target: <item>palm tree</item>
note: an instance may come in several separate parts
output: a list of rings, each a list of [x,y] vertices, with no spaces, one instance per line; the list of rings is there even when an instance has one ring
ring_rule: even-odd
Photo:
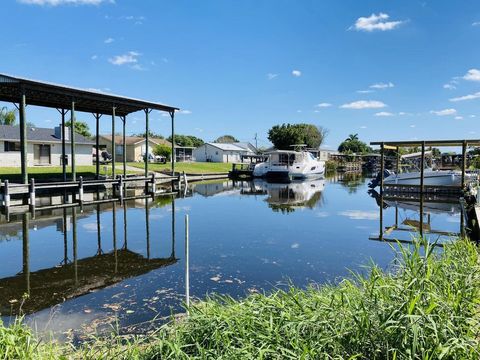
[[[14,125],[16,120],[15,111],[13,110],[9,110],[5,107],[4,107],[0,109],[0,125]]]
[[[356,134],[351,134],[344,140],[347,142],[354,141],[359,139],[358,137],[358,133],[354,133]]]

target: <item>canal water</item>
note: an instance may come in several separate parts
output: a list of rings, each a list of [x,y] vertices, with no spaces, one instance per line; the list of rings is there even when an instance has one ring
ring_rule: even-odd
[[[423,218],[419,212],[419,203],[408,199],[400,201],[382,199],[376,194],[368,193],[367,178],[348,176],[287,184],[271,184],[263,181],[247,182],[220,181],[192,184],[181,198],[164,197],[127,201],[123,207],[120,203],[109,203],[73,209],[58,209],[24,215],[10,215],[8,222],[3,215],[0,227],[0,311],[3,322],[8,323],[17,315],[24,314],[27,322],[40,332],[52,331],[61,336],[78,336],[115,327],[121,333],[146,332],[172,314],[182,312],[185,299],[185,231],[184,216],[188,213],[190,220],[189,273],[191,298],[200,299],[213,294],[225,294],[241,298],[253,292],[266,292],[292,284],[300,287],[336,281],[350,275],[350,271],[366,272],[365,266],[373,262],[386,269],[394,258],[392,239],[411,240],[416,230],[422,229],[432,241],[445,242],[460,231],[460,206],[456,203],[423,202]]]

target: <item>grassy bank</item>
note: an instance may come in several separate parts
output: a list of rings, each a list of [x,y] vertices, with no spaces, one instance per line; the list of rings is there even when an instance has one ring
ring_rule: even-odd
[[[226,163],[219,163],[197,162],[179,162],[175,164],[175,171],[180,172],[184,172],[192,174],[224,173],[229,172],[232,168],[232,164]],[[162,164],[154,163],[150,163],[149,166],[149,170],[160,172],[165,171],[171,171],[171,163]],[[138,163],[132,162],[127,165],[143,169],[144,167],[144,163]]]
[[[61,358],[62,354],[69,357],[90,358],[193,359],[379,359],[478,359],[480,346],[479,335],[480,268],[477,248],[471,242],[459,241],[446,247],[442,253],[435,253],[430,245],[418,242],[410,249],[403,247],[388,274],[373,265],[367,277],[355,276],[338,284],[310,288],[306,290],[292,289],[286,292],[278,291],[269,295],[255,294],[238,301],[224,297],[206,300],[191,307],[188,319],[168,325],[149,338],[124,341],[116,337],[75,350],[65,346],[52,351],[51,345],[39,344],[31,337],[27,340],[25,328],[17,327],[9,336],[1,335],[12,330],[0,328],[0,358],[15,358],[15,354],[25,354],[30,349],[29,357],[50,358]],[[5,343],[9,344],[10,352],[5,355]]]
[[[35,167],[28,167],[29,179],[34,178],[39,181],[43,181],[47,180],[52,181],[63,181],[63,170],[61,166],[52,166],[54,167],[46,166],[37,166]],[[21,169],[18,167],[0,167],[0,178],[2,181],[6,179],[10,181],[21,182]],[[95,178],[96,169],[95,164],[91,166],[76,166],[77,176],[82,176],[85,178]],[[111,166],[107,166],[107,171],[105,171],[104,166],[100,166],[100,175],[111,175]],[[71,168],[67,166],[67,179],[71,179]],[[119,174],[120,170],[116,170]]]

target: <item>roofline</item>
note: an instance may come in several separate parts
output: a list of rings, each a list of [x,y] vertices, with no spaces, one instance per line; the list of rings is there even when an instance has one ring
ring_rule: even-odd
[[[57,140],[41,140],[31,139],[27,139],[27,143],[33,143],[31,142],[40,143],[50,143],[54,144],[58,143],[62,143],[62,141],[61,139]],[[77,145],[95,145],[95,142],[93,141],[89,142],[85,142],[81,141],[80,142],[76,140],[75,143]],[[0,138],[0,141],[16,142],[20,142],[20,139]],[[68,139],[65,143],[69,143]]]
[[[30,89],[48,92],[65,96],[70,96],[73,98],[80,97],[86,100],[103,102],[121,105],[130,106],[138,109],[134,110],[137,111],[144,109],[153,109],[161,111],[172,112],[180,110],[178,107],[168,105],[149,101],[96,91],[73,87],[69,86],[20,77],[14,76],[8,74],[0,73],[0,77],[6,78],[10,81],[0,81],[0,83],[11,84],[16,84],[26,86]],[[55,107],[46,100],[44,100],[43,105],[38,106],[51,107]],[[133,110],[125,113],[134,112]],[[106,112],[99,112],[102,113],[109,114]]]
[[[462,140],[429,140],[421,141],[417,140],[411,141],[386,141],[382,142],[378,141],[370,142],[370,145],[376,145],[380,146],[382,145],[386,146],[403,147],[409,147],[422,146],[423,143],[426,146],[461,146],[465,143],[468,145],[480,146],[480,139],[466,139]]]

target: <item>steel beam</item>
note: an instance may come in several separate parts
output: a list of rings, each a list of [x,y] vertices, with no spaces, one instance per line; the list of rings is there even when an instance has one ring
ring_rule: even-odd
[[[75,155],[75,103],[76,102],[72,101],[71,106],[71,119],[70,130],[71,150],[71,164],[72,180],[76,182],[76,176]]]
[[[60,109],[61,117],[61,127],[62,147],[62,167],[63,181],[65,182],[67,181],[66,168],[66,150],[65,129],[65,116],[67,112],[68,111],[64,109]]]
[[[111,140],[112,152],[112,178],[115,178],[115,172],[116,174],[115,167],[116,158],[115,137],[115,111],[116,109],[114,105],[112,108],[112,136]]]
[[[26,100],[25,89],[23,86],[22,89],[19,107],[20,125],[20,132],[21,154],[21,173],[23,185],[28,183],[27,155],[27,140],[28,142],[27,136],[26,113]]]
[[[421,153],[420,172],[420,191],[423,195],[424,189],[424,174],[425,156],[425,142],[424,140],[421,144]]]
[[[94,114],[96,121],[96,137],[95,135],[96,143],[96,151],[95,149],[96,155],[96,179],[99,179],[100,169],[100,163],[99,144],[99,121],[102,115],[103,114],[97,113],[95,114]]]
[[[466,166],[467,160],[466,162],[467,148],[467,142],[464,140],[462,144],[462,166],[461,181],[461,185],[462,191],[465,187],[465,180]]]
[[[145,172],[145,177],[149,176],[148,175],[148,160],[149,162],[148,156],[149,136],[149,113],[152,111],[149,109],[145,109],[145,122],[146,120],[145,127],[146,132],[145,135],[145,139],[146,143],[145,148],[145,156],[144,160]]]
[[[126,177],[126,116],[121,117],[121,118],[123,122],[122,135],[122,153],[123,171],[123,177]]]
[[[175,171],[175,163],[176,159],[175,148],[175,139],[174,116],[175,112],[174,110],[170,112],[171,120],[171,146],[172,150],[171,161],[172,177],[174,175]]]

